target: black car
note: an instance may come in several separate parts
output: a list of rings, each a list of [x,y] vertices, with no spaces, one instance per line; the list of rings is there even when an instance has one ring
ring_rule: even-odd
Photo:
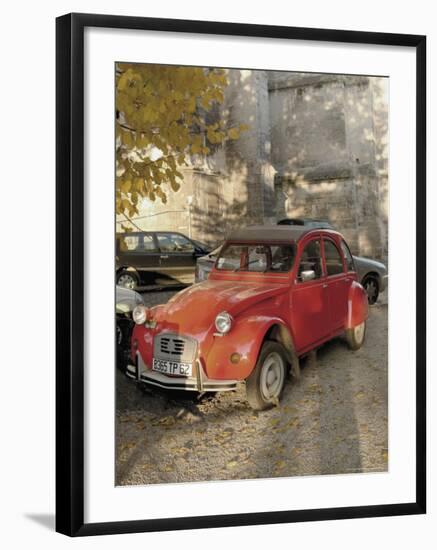
[[[177,232],[163,231],[148,231],[142,232],[120,233],[116,235],[116,284],[125,288],[132,289],[147,286],[178,286],[192,284],[194,280],[194,275],[197,259],[209,253],[210,249],[206,245]]]

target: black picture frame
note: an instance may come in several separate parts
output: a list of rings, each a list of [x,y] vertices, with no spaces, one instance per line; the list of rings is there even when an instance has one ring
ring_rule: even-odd
[[[67,14],[56,19],[56,160],[57,199],[56,272],[57,281],[56,301],[56,531],[71,536],[78,536],[249,525],[417,514],[426,513],[426,308],[426,125],[426,36],[291,27],[87,14]],[[238,36],[384,45],[414,48],[416,52],[416,249],[416,438],[416,498],[414,502],[380,505],[190,517],[84,524],[84,314],[84,111],[84,31],[85,27],[97,27]]]

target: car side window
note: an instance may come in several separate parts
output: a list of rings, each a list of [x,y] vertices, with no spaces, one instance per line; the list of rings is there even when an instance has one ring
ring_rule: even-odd
[[[194,252],[194,244],[182,235],[176,234],[169,234],[157,234],[157,236],[159,247],[162,252]]]
[[[342,250],[346,260],[347,270],[348,271],[355,271],[355,268],[353,258],[347,245],[343,239],[341,243]]]
[[[131,235],[127,234],[125,235],[121,235],[119,239],[119,243],[120,251],[125,252],[139,252],[141,248],[141,240],[139,235]]]
[[[326,264],[327,275],[330,276],[339,274],[343,272],[343,261],[340,253],[338,249],[334,243],[330,240],[324,239],[325,262]]]
[[[302,253],[299,265],[298,274],[299,281],[302,277],[302,271],[314,271],[315,275],[315,279],[321,278],[322,274],[321,251],[320,243],[320,239],[316,239],[311,241],[307,243]]]
[[[142,254],[150,252],[157,252],[157,249],[153,235],[143,234],[131,235],[127,234],[117,236],[119,249],[123,253],[135,253]]]
[[[153,236],[154,235],[145,235],[147,234],[143,235],[143,248],[144,252],[157,252],[157,250]]]

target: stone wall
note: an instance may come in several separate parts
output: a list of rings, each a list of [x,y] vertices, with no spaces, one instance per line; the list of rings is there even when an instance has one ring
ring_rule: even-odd
[[[357,76],[300,74],[273,72],[269,80],[272,157],[272,163],[276,173],[275,178],[276,211],[279,216],[321,218],[329,220],[347,239],[354,253],[387,259],[387,161],[386,148],[387,122],[386,79]]]
[[[224,105],[218,115],[232,125],[242,122],[250,126],[239,139],[218,148],[208,159],[192,158],[190,167],[184,170],[184,183],[178,192],[169,194],[167,204],[145,202],[135,223],[143,229],[176,230],[213,245],[220,243],[232,227],[258,223],[274,223],[282,217],[306,217],[327,219],[345,235],[354,253],[386,259],[387,253],[388,175],[387,141],[388,129],[387,80],[383,78],[242,70],[230,70]]]

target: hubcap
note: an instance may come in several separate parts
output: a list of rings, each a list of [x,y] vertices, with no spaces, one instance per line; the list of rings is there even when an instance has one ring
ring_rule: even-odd
[[[362,323],[354,328],[354,334],[356,342],[361,344],[364,338],[365,330],[365,322]]]
[[[124,274],[119,277],[118,281],[118,285],[131,290],[135,288],[136,284],[136,283],[135,279],[131,276],[127,274]]]
[[[271,400],[272,398],[279,397],[283,384],[284,378],[284,363],[282,357],[276,352],[272,352],[265,359],[261,370],[260,381],[260,387],[263,398],[267,401]]]

